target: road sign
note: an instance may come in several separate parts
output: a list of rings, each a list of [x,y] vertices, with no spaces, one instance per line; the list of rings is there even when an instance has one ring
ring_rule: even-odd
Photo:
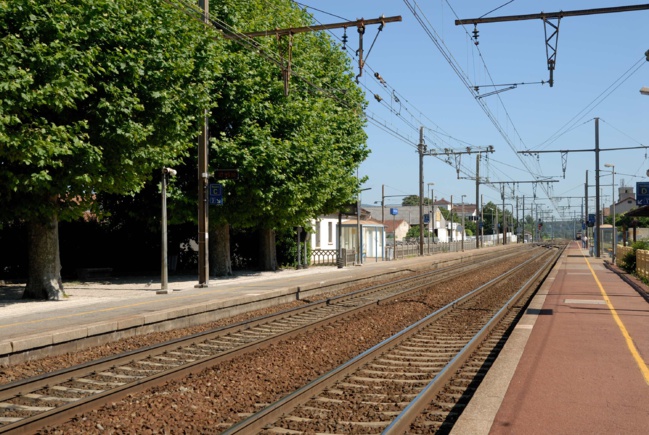
[[[216,169],[214,173],[214,178],[217,180],[234,180],[238,179],[238,169]]]
[[[425,215],[424,213],[423,220],[424,224],[426,224],[430,223],[430,216],[427,212]]]
[[[209,205],[223,205],[223,185],[216,183],[209,183]]]
[[[637,182],[637,188],[636,205],[640,206],[649,205],[649,182]]]
[[[390,208],[390,214],[394,216],[398,214],[398,209],[396,208]]]

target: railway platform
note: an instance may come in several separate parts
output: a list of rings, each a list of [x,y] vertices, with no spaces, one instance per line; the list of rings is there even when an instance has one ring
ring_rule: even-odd
[[[452,430],[454,434],[646,434],[649,430],[649,304],[634,288],[606,265],[604,258],[593,258],[576,242],[571,242],[530,305],[497,359]]]
[[[606,266],[606,259],[592,257],[576,242],[571,242],[520,320],[502,351],[453,429],[453,434],[645,434],[649,427],[649,335],[649,305],[634,288]],[[83,340],[83,347],[141,333],[187,326],[302,298],[306,299],[313,294],[335,290],[338,286],[397,278],[405,273],[456,264],[485,251],[515,249],[516,244],[491,248],[393,261],[375,262],[343,268],[325,267],[262,273],[211,280],[209,287],[195,288],[195,277],[170,277],[169,292],[160,293],[160,282],[154,278],[116,279],[93,283],[66,282],[67,299],[62,301],[22,301],[17,298],[19,287],[0,286],[0,366],[13,362],[11,355],[19,351],[22,358],[33,358],[48,354],[52,349],[73,351]]]
[[[122,278],[105,279],[94,282],[63,282],[68,297],[60,301],[24,301],[20,299],[25,285],[0,285],[0,367],[53,354],[61,354],[131,336],[206,323],[245,312],[303,299],[308,299],[311,295],[333,291],[345,286],[397,278],[411,272],[462,263],[475,256],[498,250],[518,249],[516,244],[462,251],[391,261],[366,261],[363,265],[340,268],[333,266],[315,266],[307,269],[239,274],[231,277],[211,279],[206,287],[196,288],[197,276],[169,276],[168,291],[161,292],[160,277]]]

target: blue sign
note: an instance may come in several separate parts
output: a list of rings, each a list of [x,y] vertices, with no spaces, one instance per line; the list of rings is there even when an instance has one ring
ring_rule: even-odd
[[[394,216],[398,214],[398,209],[396,208],[390,208],[390,214]]]
[[[426,224],[430,223],[430,215],[426,213],[425,215],[424,213],[423,220],[424,224]]]
[[[636,205],[640,206],[649,205],[649,182],[636,182],[637,193],[636,200]]]
[[[595,223],[595,214],[589,214],[588,217],[588,225],[589,227],[593,227]]]
[[[214,183],[209,183],[209,205],[223,205],[223,188],[222,184]]]

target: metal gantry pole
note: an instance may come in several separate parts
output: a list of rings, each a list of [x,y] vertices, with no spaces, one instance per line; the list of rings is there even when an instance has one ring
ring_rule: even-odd
[[[426,147],[424,143],[424,129],[423,125],[420,129],[420,139],[418,147],[419,157],[419,255],[423,256],[424,231],[423,224],[423,209],[424,187],[424,178],[423,173],[424,167],[423,162],[424,154],[426,150]]]
[[[198,142],[198,244],[199,252],[198,265],[199,269],[198,274],[198,284],[194,287],[207,287],[209,284],[208,239],[209,235],[208,216],[208,184],[209,180],[208,167],[208,139],[209,133],[208,128],[208,117],[207,110],[203,111],[203,127]],[[205,24],[209,24],[209,0],[199,0],[199,5],[203,10]]]
[[[480,167],[481,153],[476,154],[476,197],[475,195],[476,203],[476,208],[479,207],[479,197],[480,199],[479,192],[480,178],[479,173]],[[479,249],[480,245],[479,244],[479,239],[477,231],[476,232],[476,249]],[[476,211],[476,219],[479,215],[477,209]]]
[[[467,195],[461,195],[462,209],[462,236],[461,249],[463,253],[464,251],[465,229],[465,208],[464,197]]]
[[[484,204],[483,195],[481,195],[480,198],[480,218],[481,222],[480,233],[480,247],[484,249]]]
[[[599,119],[597,116],[595,119],[595,175],[596,202],[595,207],[596,212],[595,227],[595,254],[596,258],[600,258],[601,254],[600,209],[600,195],[599,188],[600,190],[599,169]]]

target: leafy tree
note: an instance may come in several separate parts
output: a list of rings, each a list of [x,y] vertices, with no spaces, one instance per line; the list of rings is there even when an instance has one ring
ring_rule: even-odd
[[[212,168],[222,167],[238,168],[239,180],[224,182],[225,206],[212,210],[211,225],[219,231],[220,237],[209,237],[216,244],[209,247],[213,251],[227,252],[227,228],[231,224],[239,228],[258,228],[261,239],[260,269],[273,269],[277,266],[273,231],[303,225],[314,216],[335,211],[343,204],[352,202],[361,180],[356,179],[356,169],[367,156],[364,108],[366,103],[362,91],[354,82],[354,75],[349,58],[334,44],[326,33],[301,33],[293,36],[292,70],[295,75],[290,78],[290,94],[285,96],[280,67],[267,59],[287,50],[288,38],[256,38],[257,50],[233,41],[228,45],[223,74],[217,86],[220,93],[218,104],[211,116],[212,145],[210,159]],[[248,1],[225,0],[214,5],[211,13],[231,31],[246,32],[311,25],[311,17],[288,0]],[[227,266],[218,268],[220,273],[228,273]],[[216,261],[225,261],[222,254]]]
[[[477,226],[477,222],[475,221],[471,221],[465,220],[465,224],[466,232],[468,236],[472,236],[478,233]]]
[[[420,199],[418,195],[411,195],[404,197],[402,201],[402,206],[418,206],[419,204]],[[431,204],[431,199],[426,197],[424,197],[423,201],[423,205],[426,206],[430,206]]]
[[[218,42],[205,31],[201,23],[188,19],[181,11],[155,0],[14,0],[0,2],[0,87],[2,91],[0,112],[0,222],[19,218],[29,224],[29,273],[24,298],[59,299],[65,295],[60,276],[58,221],[78,219],[88,209],[101,216],[96,198],[104,193],[127,195],[138,192],[162,166],[177,163],[195,143],[198,124],[196,115],[211,106],[210,92],[217,69]]]

